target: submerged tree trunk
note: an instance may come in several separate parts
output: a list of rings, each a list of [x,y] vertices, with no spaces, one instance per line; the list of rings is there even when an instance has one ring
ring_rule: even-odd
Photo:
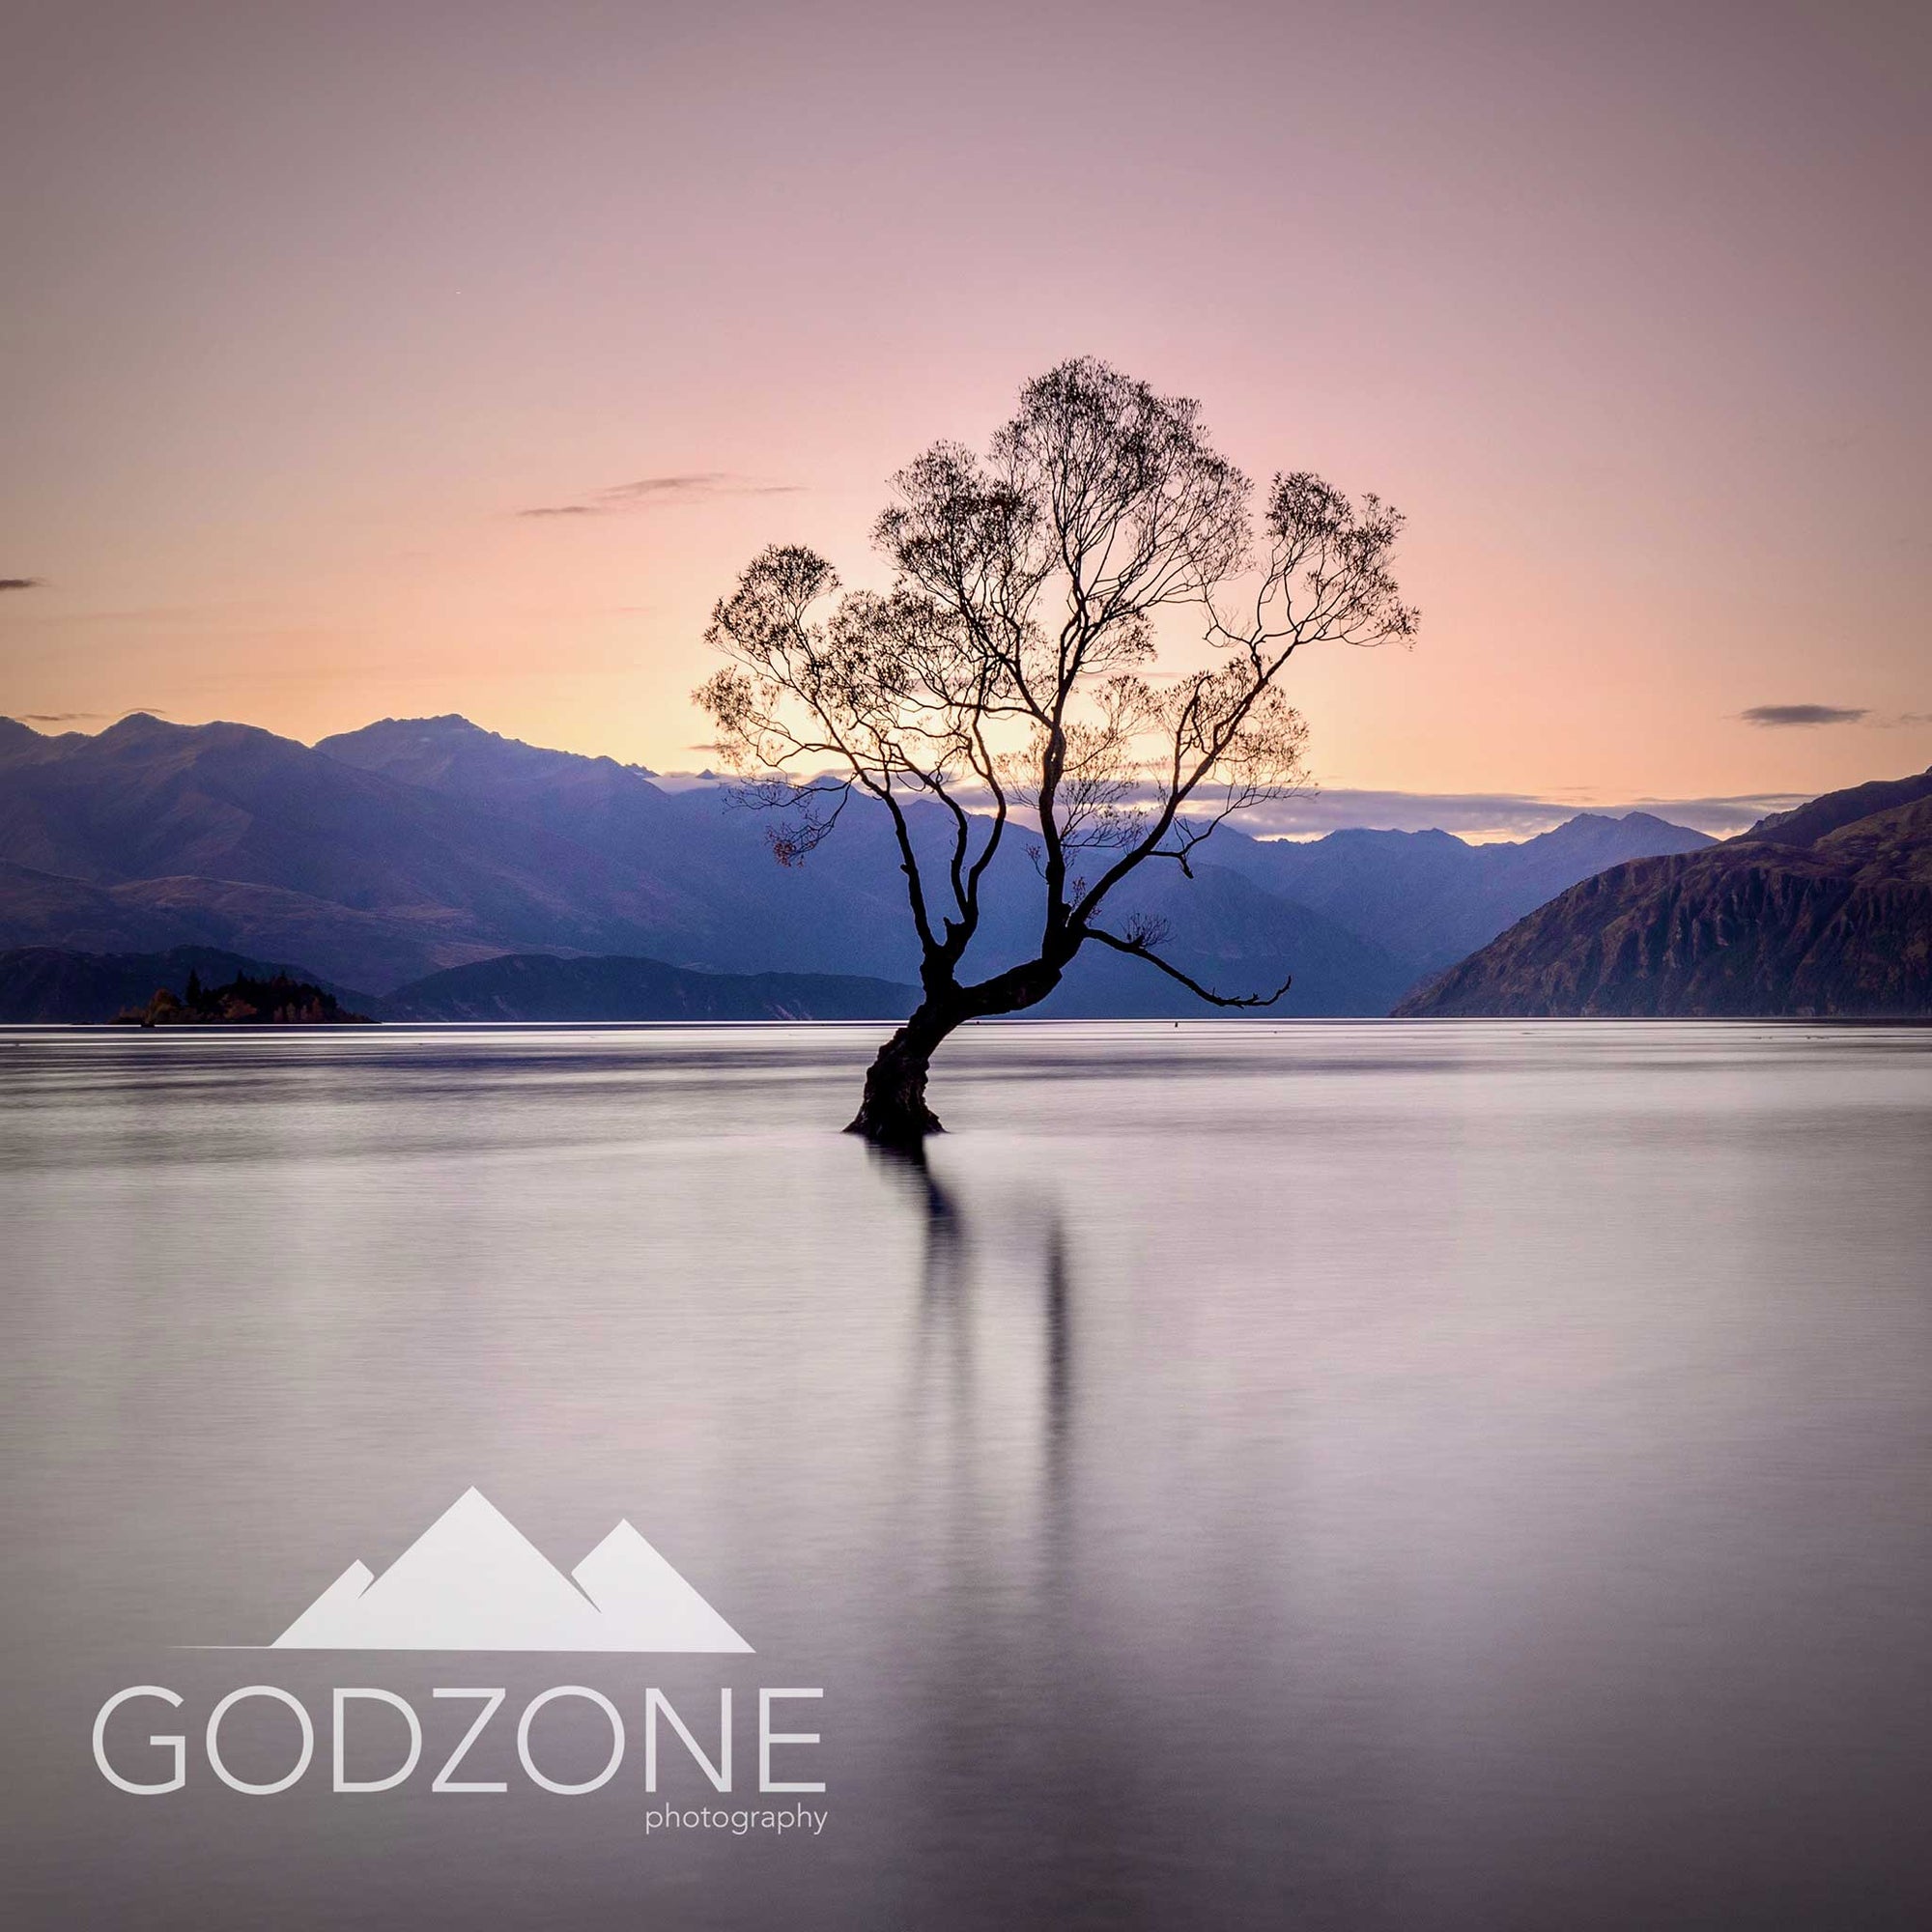
[[[867,1074],[861,1109],[845,1130],[863,1136],[874,1145],[916,1150],[927,1135],[945,1130],[926,1104],[925,1094],[931,1055],[966,1015],[962,1009],[937,1006],[928,998],[881,1048]]]
[[[978,985],[962,986],[935,975],[927,980],[927,991],[919,1008],[881,1048],[867,1074],[861,1110],[845,1129],[880,1146],[915,1151],[928,1135],[945,1131],[925,1101],[925,1092],[931,1057],[946,1037],[967,1020],[1021,1011],[1046,998],[1056,987],[1073,949],[1062,945],[1053,953],[1011,968]]]

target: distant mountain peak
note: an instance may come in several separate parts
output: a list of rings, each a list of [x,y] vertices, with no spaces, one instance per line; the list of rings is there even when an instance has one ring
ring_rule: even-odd
[[[145,711],[134,711],[122,716],[94,736],[96,743],[105,743],[149,735],[168,733],[185,733],[199,729],[210,729],[213,725],[195,726],[175,724]]]
[[[1417,849],[1421,846],[1469,848],[1466,840],[1438,827],[1410,831],[1394,828],[1369,827],[1340,827],[1314,839],[1263,841],[1271,844],[1294,844],[1302,847],[1380,844],[1408,849]]]
[[[490,741],[502,744],[519,743],[480,725],[455,712],[422,717],[385,717],[351,731],[336,734],[319,741],[319,745],[402,738],[420,743],[442,741]]]
[[[1716,842],[1709,835],[1637,810],[1622,814],[1587,810],[1577,812],[1546,832],[1517,843],[1517,849],[1525,853],[1556,847],[1614,848],[1616,859],[1699,849]]]
[[[464,714],[453,712],[414,718],[385,718],[363,727],[364,732],[388,728],[435,731],[460,735],[471,734],[506,742],[520,742],[503,739],[503,734],[492,731],[468,719]]]
[[[1621,813],[1593,810],[1577,811],[1537,837],[1551,838],[1566,835],[1601,835],[1615,828],[1649,827],[1664,827],[1671,831],[1690,833],[1691,829],[1678,826],[1654,814],[1636,810]]]

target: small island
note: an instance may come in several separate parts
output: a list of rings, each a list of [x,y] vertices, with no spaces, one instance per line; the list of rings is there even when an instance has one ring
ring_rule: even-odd
[[[179,996],[163,985],[142,1007],[126,1009],[112,1023],[145,1027],[223,1024],[255,1025],[376,1024],[369,1016],[347,1010],[332,994],[312,983],[293,979],[284,971],[270,979],[257,979],[242,971],[223,986],[204,987],[197,971],[190,971],[185,993]]]

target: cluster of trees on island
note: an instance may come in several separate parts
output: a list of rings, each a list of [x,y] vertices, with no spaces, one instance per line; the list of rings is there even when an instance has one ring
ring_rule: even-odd
[[[158,987],[144,1005],[122,1011],[114,1023],[146,1027],[220,1024],[371,1024],[368,1016],[347,1010],[332,994],[309,982],[296,980],[283,971],[263,980],[242,971],[223,985],[205,986],[196,968],[190,971],[184,994],[177,996],[169,987]]]

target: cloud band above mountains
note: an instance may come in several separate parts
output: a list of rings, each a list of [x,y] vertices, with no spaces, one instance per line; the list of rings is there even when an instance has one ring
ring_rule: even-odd
[[[1240,814],[1239,827],[1255,837],[1312,837],[1346,828],[1361,827],[1404,831],[1443,830],[1470,839],[1521,838],[1548,830],[1583,811],[1619,817],[1635,810],[1720,837],[1739,831],[1770,812],[1791,809],[1804,800],[1804,794],[1768,793],[1680,799],[1647,798],[1612,803],[1515,794],[1459,794],[1336,788],[1303,793]]]
[[[1552,798],[1529,794],[1461,794],[1338,787],[1312,788],[1240,811],[1229,822],[1252,838],[1311,838],[1340,830],[1444,831],[1473,842],[1523,839],[1553,829],[1582,812],[1616,818],[1637,811],[1720,838],[1739,832],[1770,813],[1787,810],[1807,801],[1811,793],[1771,793],[1603,802],[1584,796]],[[675,792],[701,785],[729,785],[736,781],[708,769],[701,773],[668,772],[653,775],[659,788]],[[992,797],[967,788],[956,793],[962,803],[975,810],[991,809]],[[1204,809],[1213,800],[1211,790],[1203,796]]]
[[[1230,823],[1252,838],[1312,838],[1339,830],[1444,831],[1473,842],[1521,839],[1547,832],[1583,812],[1617,818],[1637,811],[1719,838],[1740,832],[1771,812],[1792,810],[1813,794],[1778,792],[1669,799],[1646,798],[1607,803],[1581,796],[1551,798],[1528,794],[1461,794],[1335,787],[1306,790],[1237,813]],[[674,772],[656,775],[655,783],[675,792],[699,784],[729,784],[734,781],[708,771],[702,774]],[[961,802],[977,809],[990,807],[991,797],[960,792]]]

